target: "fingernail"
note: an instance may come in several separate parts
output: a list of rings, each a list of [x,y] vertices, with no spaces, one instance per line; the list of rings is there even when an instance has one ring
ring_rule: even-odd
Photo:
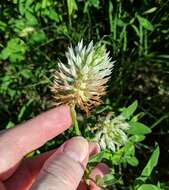
[[[69,143],[68,141],[63,148],[63,152],[65,153],[74,160],[79,162],[83,162],[88,155],[89,153],[89,145],[87,141],[87,140],[82,137],[78,136],[80,137],[75,137],[70,140],[69,139]]]
[[[99,172],[101,172],[103,176],[109,173],[110,172],[110,168],[105,164],[103,163],[98,164],[96,167],[99,168],[97,169],[101,171]]]

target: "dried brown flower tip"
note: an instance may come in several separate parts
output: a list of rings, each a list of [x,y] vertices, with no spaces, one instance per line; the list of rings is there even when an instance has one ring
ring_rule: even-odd
[[[61,62],[58,63],[58,71],[55,72],[54,77],[54,83],[51,89],[53,92],[56,105],[65,104],[73,105],[78,107],[83,110],[88,114],[92,107],[98,106],[101,102],[101,96],[105,95],[106,88],[106,84],[110,77],[111,71],[113,67],[114,62],[112,62],[110,57],[108,52],[107,54],[104,46],[93,46],[93,41],[87,46],[83,46],[83,41],[80,41],[74,49],[71,47],[68,48],[68,52],[66,52],[67,66]]]

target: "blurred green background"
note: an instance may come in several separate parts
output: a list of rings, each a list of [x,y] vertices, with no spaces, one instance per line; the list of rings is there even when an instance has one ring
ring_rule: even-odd
[[[166,184],[169,177],[169,107],[169,4],[169,0],[142,0],[138,1],[134,0],[64,0],[57,1],[51,0],[1,0],[0,3],[0,129],[10,128],[17,124],[26,120],[51,107],[52,97],[49,87],[52,80],[52,73],[57,67],[58,58],[65,62],[65,51],[70,43],[74,45],[82,39],[87,43],[91,41],[98,42],[105,44],[111,55],[116,62],[112,75],[112,79],[109,84],[108,94],[105,101],[112,106],[115,111],[121,107],[126,106],[136,100],[139,102],[139,111],[144,112],[143,122],[147,125],[153,128],[153,132],[146,138],[145,144],[151,147],[155,142],[159,143],[161,151],[159,163],[157,169],[158,179]],[[146,152],[140,149],[143,162],[147,159]],[[46,145],[46,149],[50,149],[51,144]]]

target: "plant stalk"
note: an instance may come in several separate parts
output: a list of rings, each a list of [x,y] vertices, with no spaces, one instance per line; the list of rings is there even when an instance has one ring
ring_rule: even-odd
[[[71,115],[74,128],[75,134],[79,136],[81,136],[81,133],[79,129],[77,118],[75,108],[75,106],[73,105],[70,106],[71,111]]]

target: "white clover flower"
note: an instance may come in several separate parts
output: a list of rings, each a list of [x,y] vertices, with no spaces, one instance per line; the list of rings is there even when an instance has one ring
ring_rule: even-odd
[[[90,109],[95,106],[99,105],[101,102],[101,96],[105,94],[106,88],[106,84],[110,77],[114,62],[112,62],[104,46],[94,46],[92,41],[88,46],[83,46],[83,41],[81,41],[73,50],[72,46],[68,48],[68,52],[66,52],[67,64],[60,62],[58,64],[58,71],[55,72],[54,79],[54,85],[52,86],[52,90],[54,94],[54,98],[57,105],[64,104],[72,104],[78,106],[82,110],[89,114]]]
[[[102,149],[106,149],[106,148],[111,150],[114,152],[120,147],[126,144],[128,139],[127,134],[125,133],[128,128],[129,128],[129,124],[125,121],[125,119],[122,115],[116,116],[118,117],[111,118],[112,115],[109,114],[106,118],[106,119],[101,118],[103,122],[99,124],[99,129],[97,133],[96,132],[95,140],[100,144],[101,148]]]

